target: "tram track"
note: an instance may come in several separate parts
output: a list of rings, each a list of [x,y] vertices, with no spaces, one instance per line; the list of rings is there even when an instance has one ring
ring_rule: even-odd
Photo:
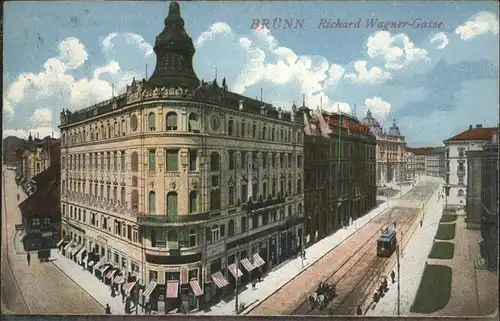
[[[350,299],[351,293],[355,290],[359,283],[363,281],[368,272],[374,270],[378,272],[382,269],[387,258],[378,257],[373,255],[376,242],[380,235],[380,230],[378,230],[369,237],[367,242],[356,250],[353,255],[343,261],[339,267],[334,271],[330,275],[326,281],[337,284],[337,298],[344,293],[343,289],[353,288],[341,300],[335,310],[342,306],[346,300]],[[326,307],[322,310],[315,309],[310,311],[307,297],[291,314],[310,315],[322,315],[327,314],[332,304],[338,302],[335,299],[328,303]],[[395,219],[404,218],[401,220],[397,220],[397,225],[402,226],[406,226],[408,222],[416,218],[410,213],[398,213]],[[391,211],[406,211],[412,209],[404,208],[392,208]],[[354,286],[341,286],[344,284],[351,284],[354,282]],[[362,275],[361,279],[357,280],[360,274]],[[360,269],[360,273],[353,272]],[[383,215],[388,215],[388,212]],[[406,229],[403,233],[406,233]]]

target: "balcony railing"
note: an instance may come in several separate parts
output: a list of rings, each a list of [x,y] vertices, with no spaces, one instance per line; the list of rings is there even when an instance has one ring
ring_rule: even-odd
[[[166,224],[173,223],[189,223],[202,221],[206,221],[220,216],[222,214],[219,212],[208,212],[204,213],[197,214],[179,215],[168,215],[146,214],[137,214],[137,221],[139,225],[144,225],[149,226]]]
[[[250,201],[248,203],[244,204],[240,207],[244,210],[248,212],[252,212],[267,208],[273,206],[284,204],[286,200],[287,199],[283,197],[279,197],[281,198],[264,200],[254,202]]]

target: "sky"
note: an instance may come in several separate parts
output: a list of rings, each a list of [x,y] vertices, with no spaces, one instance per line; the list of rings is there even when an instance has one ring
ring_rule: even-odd
[[[387,130],[395,120],[410,147],[442,145],[442,141],[465,130],[471,125],[496,126],[498,122],[499,86],[499,40],[498,5],[495,1],[425,2],[212,2],[181,2],[181,11],[187,31],[195,44],[194,68],[199,78],[210,81],[217,76],[219,83],[225,77],[230,90],[253,98],[262,96],[264,101],[289,110],[294,102],[301,106],[304,94],[306,105],[313,109],[348,112],[362,120],[368,109]],[[11,135],[27,138],[29,132],[41,138],[50,135],[58,136],[59,114],[62,109],[79,110],[123,92],[134,77],[140,79],[150,76],[155,66],[154,39],[163,29],[170,2],[24,2],[4,2],[3,137]],[[272,22],[263,27],[265,18]]]

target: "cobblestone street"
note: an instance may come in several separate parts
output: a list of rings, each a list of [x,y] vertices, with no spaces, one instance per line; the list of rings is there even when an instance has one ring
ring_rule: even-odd
[[[2,222],[3,226],[2,253],[2,297],[8,309],[14,313],[49,314],[104,314],[104,307],[95,300],[51,263],[40,263],[36,258],[36,253],[32,253],[31,265],[28,266],[25,254],[16,254],[13,241],[15,232],[15,225],[21,223],[21,215],[17,205],[16,193],[24,196],[22,191],[16,187],[14,180],[14,171],[3,170],[3,195]]]

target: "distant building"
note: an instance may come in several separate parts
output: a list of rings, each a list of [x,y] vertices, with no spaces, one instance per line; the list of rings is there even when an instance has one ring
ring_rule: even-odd
[[[482,170],[481,204],[482,209],[481,222],[481,233],[483,241],[480,243],[481,255],[485,260],[486,264],[491,271],[497,271],[498,263],[498,228],[499,206],[499,196],[498,179],[499,175],[498,138],[498,131],[491,139],[489,143],[483,147],[483,153],[481,169]]]
[[[471,151],[466,151],[467,161],[467,181],[468,183],[466,189],[466,225],[468,229],[480,229],[482,207],[481,203],[482,191],[481,192],[482,185],[481,179],[482,179],[481,171],[483,151],[479,150]]]
[[[415,155],[410,149],[406,148],[405,149],[405,153],[406,171],[405,169],[406,176],[406,180],[411,180],[415,179],[416,175],[415,162]]]
[[[435,148],[429,150],[425,155],[425,176],[440,177],[444,178],[445,174],[445,147],[439,147]]]
[[[467,177],[466,174],[467,164],[466,151],[482,150],[483,146],[487,143],[492,135],[496,133],[497,128],[483,128],[480,124],[475,127],[471,125],[469,129],[450,138],[444,141],[446,147],[445,158],[445,185],[449,190],[447,200],[447,206],[464,209],[466,204]]]
[[[413,162],[413,166],[414,176],[418,177],[426,175],[426,160],[427,154],[434,148],[432,147],[422,147],[416,148],[406,147],[406,152],[408,153],[412,153]]]
[[[394,182],[404,180],[406,176],[405,172],[406,168],[405,159],[405,138],[400,131],[394,120],[392,125],[388,131],[384,130],[380,124],[372,115],[370,110],[368,110],[367,115],[361,122],[361,124],[368,126],[371,132],[375,135],[377,144],[376,151],[377,185],[383,185]]]
[[[23,153],[22,160],[18,169],[18,174],[29,180],[31,180],[35,176],[47,169],[53,164],[60,164],[60,140],[48,136],[43,139],[33,138],[30,132],[28,140],[28,148]]]

